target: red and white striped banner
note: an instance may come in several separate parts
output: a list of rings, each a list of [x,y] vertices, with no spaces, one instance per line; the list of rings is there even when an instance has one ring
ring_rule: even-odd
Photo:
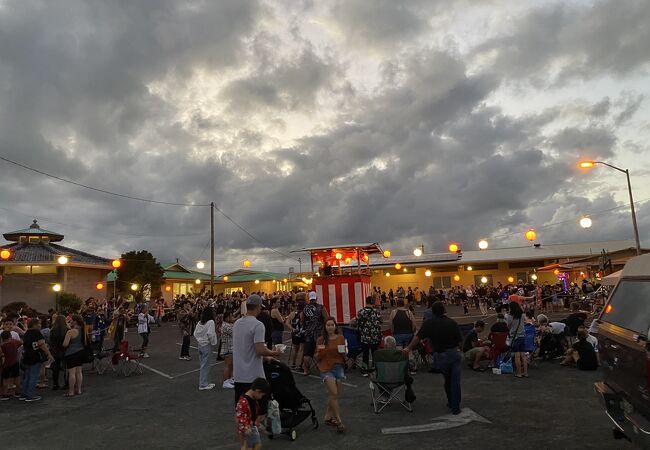
[[[364,276],[350,276],[346,277],[340,277],[320,279],[314,280],[314,289],[318,296],[318,302],[324,305],[330,316],[335,318],[338,323],[349,323],[356,315],[357,311],[365,306],[365,298],[371,294],[371,288],[370,277]]]

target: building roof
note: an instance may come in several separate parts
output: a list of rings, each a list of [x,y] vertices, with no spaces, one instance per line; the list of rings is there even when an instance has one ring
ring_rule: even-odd
[[[358,249],[363,251],[368,254],[377,253],[382,253],[381,246],[377,243],[361,243],[357,244],[334,245],[304,248],[292,251],[292,253],[301,252],[317,252],[321,251],[344,250],[354,250]]]
[[[235,271],[221,275],[218,279],[219,282],[226,282],[230,283],[243,282],[248,282],[257,280],[262,281],[268,281],[288,279],[292,278],[289,274],[285,273],[270,272],[240,269]],[[228,281],[224,281],[224,276],[228,276]]]
[[[0,265],[27,264],[43,265],[54,264],[58,264],[57,260],[60,256],[64,256],[68,257],[68,266],[96,266],[99,268],[107,268],[112,269],[111,260],[67,247],[61,245],[41,242],[36,244],[20,243],[14,243],[2,246],[0,248],[9,250],[12,256],[7,260],[0,261]]]
[[[472,251],[464,251],[458,254],[447,253],[431,254],[425,254],[420,257],[411,256],[395,256],[388,258],[375,257],[371,259],[370,266],[374,268],[390,267],[397,263],[407,266],[430,266],[456,264],[470,264],[493,263],[505,261],[524,261],[557,260],[598,255],[604,250],[608,252],[614,252],[634,247],[634,242],[630,240],[611,241],[565,244],[534,245],[518,247]]]
[[[37,220],[35,218],[32,224],[27,228],[6,233],[3,234],[3,236],[7,241],[18,242],[21,236],[47,236],[50,242],[58,242],[63,240],[64,236],[58,233],[42,229],[38,224]]]

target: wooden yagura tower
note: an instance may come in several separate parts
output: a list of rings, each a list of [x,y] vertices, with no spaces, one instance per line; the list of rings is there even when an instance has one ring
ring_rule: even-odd
[[[369,265],[370,254],[383,254],[381,247],[376,242],[366,244],[359,244],[305,248],[298,252],[309,252],[311,257],[311,265],[313,277],[312,288],[318,295],[318,302],[324,305],[330,316],[334,317],[338,323],[348,323],[355,317],[358,310],[364,307],[366,297],[372,295],[371,276]]]

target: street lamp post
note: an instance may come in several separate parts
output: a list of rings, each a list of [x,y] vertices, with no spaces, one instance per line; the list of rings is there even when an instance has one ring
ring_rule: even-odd
[[[631,186],[629,170],[620,168],[602,161],[587,161],[579,163],[581,168],[590,168],[597,164],[601,164],[616,170],[625,174],[626,176],[630,201],[630,204],[632,219],[637,255],[641,255],[641,251],[639,235],[632,190]]]

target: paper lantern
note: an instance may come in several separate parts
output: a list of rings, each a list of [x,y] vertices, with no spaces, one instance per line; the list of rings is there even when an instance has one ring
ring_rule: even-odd
[[[467,266],[466,269],[468,271],[472,271],[473,269],[473,267],[471,266]]]
[[[487,240],[483,239],[478,242],[478,246],[480,250],[485,250],[487,249],[489,245]]]
[[[251,261],[249,259],[245,259],[243,262],[243,267],[246,268],[250,268],[251,266]]]
[[[195,282],[195,284],[199,285],[200,283],[201,285],[201,281],[200,279],[196,279]]]
[[[165,290],[166,292],[170,292],[172,288],[170,287],[172,286],[165,286]]]
[[[104,287],[103,283],[100,282],[96,284],[96,289],[98,290],[102,290]]]
[[[510,276],[507,279],[508,283],[514,283],[514,277]]]
[[[336,260],[341,260],[343,257],[342,253],[338,252],[335,255]]]
[[[386,272],[385,275],[386,277],[390,277],[390,273],[388,272]]]
[[[605,314],[607,314],[611,313],[611,312],[613,308],[611,304],[608,304],[605,309]]]
[[[11,253],[9,250],[3,249],[5,250],[0,251],[0,258],[4,260],[6,260],[10,258],[11,257]]]
[[[362,257],[362,261],[367,263],[369,260],[369,258],[367,254],[364,254]]]
[[[458,252],[460,248],[458,244],[456,243],[451,243],[448,247],[449,252],[452,253],[456,253]]]
[[[425,272],[425,276],[427,277],[431,277],[432,273],[430,270],[426,270]]]
[[[454,275],[454,278],[453,276],[454,281],[458,281],[456,282],[460,281],[460,276],[458,275]]]
[[[260,284],[260,280],[256,280],[253,282],[257,285]]]
[[[536,274],[533,274],[530,276],[531,280],[536,281],[538,277],[537,276]]]
[[[205,263],[202,261],[198,261],[196,265],[197,268],[199,269],[203,269],[205,267]]]
[[[62,255],[57,260],[58,263],[62,265],[63,265],[67,264],[69,260],[68,259],[66,256]]]
[[[285,277],[283,280],[284,283],[287,283],[288,281],[287,277],[286,279]]]
[[[396,263],[394,267],[395,267],[396,270],[400,270],[402,267],[403,266],[399,263]]]
[[[481,281],[482,284],[486,284],[488,281],[487,277],[483,276],[485,277],[482,277],[480,281]]]
[[[391,251],[389,250],[385,250],[383,253],[384,258],[389,258],[391,255]]]
[[[580,226],[585,229],[587,229],[591,227],[592,225],[592,219],[588,217],[584,216],[586,217],[581,218],[579,222]]]
[[[54,292],[60,292],[61,290],[61,285],[59,284],[54,284],[52,288]]]
[[[226,275],[223,277],[224,281],[228,281],[229,280],[229,276]]]
[[[117,269],[117,268],[121,267],[121,261],[118,259],[114,259],[111,264],[113,268]]]
[[[135,283],[131,285],[131,290],[136,291],[137,291],[139,287],[137,283],[136,285]]]
[[[531,228],[532,229],[527,230],[525,234],[525,238],[529,241],[535,241],[537,237],[536,231],[535,230]]]
[[[422,248],[418,247],[413,250],[413,252],[414,256],[418,257],[422,256],[423,253]]]
[[[555,275],[559,275],[560,272],[559,269],[555,269],[554,272]]]

